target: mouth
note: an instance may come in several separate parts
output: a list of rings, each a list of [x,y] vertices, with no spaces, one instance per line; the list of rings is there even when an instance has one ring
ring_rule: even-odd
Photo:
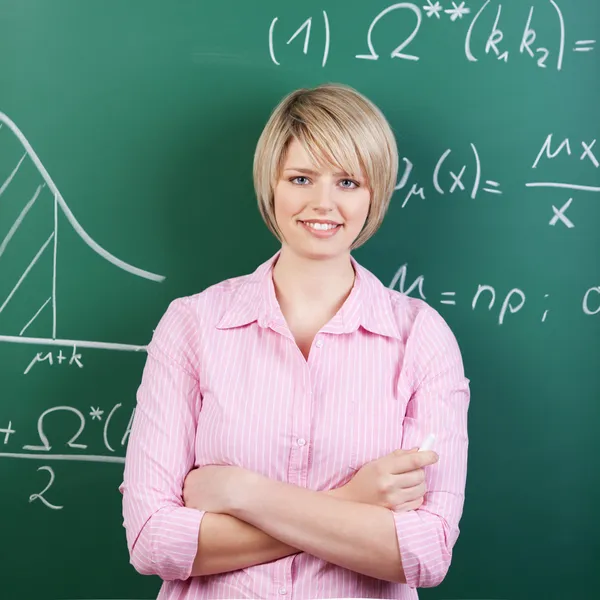
[[[331,221],[315,221],[312,220],[308,221],[298,221],[299,225],[314,236],[321,239],[333,237],[342,227],[342,224]]]

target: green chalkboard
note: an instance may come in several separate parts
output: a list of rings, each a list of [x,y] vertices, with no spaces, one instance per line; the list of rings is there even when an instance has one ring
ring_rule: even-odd
[[[441,586],[419,592],[424,599],[598,599],[600,477],[595,455],[600,421],[600,155],[598,115],[600,7],[595,0],[453,1],[309,0],[294,2],[111,0],[0,0],[0,487],[2,491],[0,597],[12,600],[155,598],[159,579],[139,576],[128,563],[118,489],[137,388],[152,330],[173,298],[197,292],[222,279],[248,273],[278,249],[259,217],[251,179],[253,149],[271,109],[291,89],[332,81],[350,84],[373,99],[387,115],[397,135],[401,159],[398,187],[381,231],[354,256],[386,284],[429,301],[450,323],[461,346],[471,387],[469,472],[465,510],[450,572]]]

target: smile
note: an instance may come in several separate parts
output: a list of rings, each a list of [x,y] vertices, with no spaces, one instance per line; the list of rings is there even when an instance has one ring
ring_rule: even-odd
[[[336,234],[339,229],[341,228],[342,224],[324,223],[320,223],[299,221],[300,225],[314,236],[320,238],[327,238],[331,237]]]
[[[340,224],[325,223],[305,222],[301,222],[307,226],[317,230],[328,230],[333,229],[340,226],[338,225]]]

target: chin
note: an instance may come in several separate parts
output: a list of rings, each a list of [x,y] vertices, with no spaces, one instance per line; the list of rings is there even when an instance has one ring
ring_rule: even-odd
[[[284,232],[284,236],[288,240],[285,244],[294,255],[312,260],[329,260],[349,255],[351,244],[359,232],[355,236],[349,235],[345,227],[338,235],[330,239],[311,239],[302,233],[299,236],[297,231],[292,231]]]
[[[340,247],[340,246],[328,248],[315,246],[300,245],[292,248],[293,252],[298,255],[313,260],[327,260],[332,259],[349,254],[351,248],[347,247]]]

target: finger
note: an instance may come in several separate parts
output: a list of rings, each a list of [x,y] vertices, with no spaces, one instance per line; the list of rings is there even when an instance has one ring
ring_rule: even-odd
[[[392,474],[391,481],[391,488],[406,489],[419,485],[425,481],[425,473],[423,469],[414,470],[396,474]]]
[[[420,499],[418,498],[423,498],[427,491],[426,483],[422,483],[410,488],[404,490],[405,495],[407,501],[414,501]]]
[[[418,448],[416,447],[408,450],[399,448],[382,457],[378,460],[381,464],[384,470],[390,473],[394,473],[398,472],[397,468],[398,460],[408,455],[416,454],[418,452]]]
[[[394,512],[401,513],[408,512],[414,510],[416,510],[421,507],[425,499],[421,497],[412,501],[403,503],[393,508]]]
[[[427,488],[423,483],[410,488],[398,489],[388,494],[388,500],[393,505],[402,505],[409,502],[413,502],[423,497],[427,492]]]
[[[399,448],[393,451],[385,457],[391,459],[394,463],[397,459],[409,454],[413,454],[419,452],[419,447],[414,447],[409,449],[405,449]]]
[[[434,451],[407,452],[403,452],[399,455],[396,451],[391,462],[391,473],[399,474],[418,469],[434,464],[438,461],[438,456]]]
[[[420,496],[420,497],[410,503],[409,504],[408,510],[415,510],[421,507],[424,503],[424,496]]]

